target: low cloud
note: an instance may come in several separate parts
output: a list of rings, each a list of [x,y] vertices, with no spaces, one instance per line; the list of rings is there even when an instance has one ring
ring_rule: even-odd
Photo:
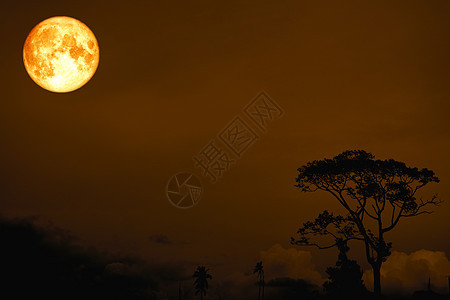
[[[450,273],[450,262],[444,252],[438,251],[420,250],[409,254],[403,252],[393,251],[392,254],[383,265],[381,271],[381,280],[383,292],[390,293],[410,294],[417,290],[423,290],[427,289],[428,278],[431,278],[431,287],[434,292],[445,293],[448,291],[448,281],[447,277]],[[372,289],[373,285],[373,274],[371,270],[367,270],[364,274],[363,278],[365,283],[368,288]]]
[[[292,292],[296,295],[304,295],[301,293],[309,293],[313,290],[322,290],[321,286],[324,280],[313,264],[311,252],[289,248],[284,248],[279,244],[275,244],[268,249],[261,251],[258,260],[263,261],[266,286],[264,299],[271,300],[292,299]],[[258,293],[257,278],[252,269],[245,272],[236,272],[229,275],[221,281],[221,297],[225,299],[245,300],[255,298]],[[211,295],[215,293],[213,289]]]
[[[2,247],[0,249],[1,275],[5,278],[3,294],[12,290],[24,299],[43,294],[48,299],[60,299],[62,294],[65,299],[98,299],[106,295],[111,296],[123,295],[122,299],[129,299],[130,294],[136,299],[154,299],[158,296],[165,297],[176,296],[181,282],[183,293],[192,296],[192,272],[195,266],[192,262],[175,261],[170,263],[147,262],[135,257],[120,257],[77,245],[73,237],[65,231],[51,226],[42,228],[35,225],[33,219],[21,220],[6,220],[0,216],[0,226]],[[312,262],[312,255],[309,251],[286,248],[276,244],[261,252],[258,259],[263,261],[266,282],[265,299],[269,300],[292,299],[293,295],[310,295],[322,290],[322,285],[325,280]],[[447,293],[447,276],[450,272],[450,262],[444,252],[420,250],[410,254],[394,251],[381,269],[383,293],[411,293],[417,290],[425,290],[430,276],[433,291],[440,293]],[[253,271],[249,265],[245,270],[213,279],[207,295],[213,298],[241,300],[255,298],[259,289]],[[149,236],[150,241],[164,245],[180,244],[161,234]],[[371,270],[365,272],[363,279],[370,290],[374,284]]]
[[[294,248],[283,248],[280,244],[276,244],[266,251],[261,251],[260,257],[263,262],[266,278],[292,278],[296,279],[300,278],[320,286],[324,283],[324,279],[316,269],[316,267],[312,262],[312,256],[310,251],[298,250]]]
[[[175,243],[169,239],[166,235],[160,234],[155,234],[150,236],[149,237],[149,241],[159,244],[171,245]]]
[[[157,244],[168,245],[172,245],[176,244],[179,245],[183,245],[188,244],[187,242],[183,241],[174,241],[170,239],[169,238],[167,235],[161,234],[153,234],[148,237],[149,241]]]

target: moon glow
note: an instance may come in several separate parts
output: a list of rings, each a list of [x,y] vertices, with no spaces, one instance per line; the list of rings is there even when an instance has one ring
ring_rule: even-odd
[[[99,46],[94,34],[85,24],[78,20],[70,17],[62,16],[58,16],[44,20],[34,27],[29,34],[25,42],[23,50],[23,59],[26,70],[34,82],[43,88],[53,92],[62,93],[73,91],[83,86],[92,78],[98,66],[99,60]]]

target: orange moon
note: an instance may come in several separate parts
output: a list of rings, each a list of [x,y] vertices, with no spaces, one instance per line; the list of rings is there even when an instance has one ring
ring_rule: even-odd
[[[70,17],[62,16],[57,16],[45,20],[41,22],[33,28],[26,39],[23,50],[23,59],[25,67],[29,75],[35,83],[45,89],[53,92],[62,93],[70,92],[80,88],[90,80],[96,71],[99,61],[99,48],[97,40],[94,34],[85,24],[78,20]]]

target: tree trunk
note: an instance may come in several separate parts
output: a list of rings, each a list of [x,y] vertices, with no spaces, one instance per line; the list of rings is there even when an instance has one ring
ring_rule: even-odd
[[[258,284],[258,300],[260,300],[261,288],[261,281],[259,281]]]
[[[265,285],[264,276],[263,274],[262,281],[262,298],[260,299],[264,300],[264,287]]]
[[[259,275],[258,290],[258,300],[262,299],[261,298],[261,291],[262,283],[262,279],[261,275]]]
[[[381,275],[380,271],[381,267],[381,264],[375,264],[372,266],[373,270],[374,288],[374,292],[375,296],[380,297],[381,295]]]

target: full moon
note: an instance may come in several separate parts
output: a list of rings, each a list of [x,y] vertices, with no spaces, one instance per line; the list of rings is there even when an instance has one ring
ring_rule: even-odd
[[[99,48],[98,43],[93,33],[85,24],[78,20],[70,17],[62,16],[57,16],[45,20],[41,22],[33,28],[26,39],[23,50],[23,59],[26,70],[34,82],[43,88],[50,91],[60,93],[70,92],[80,88],[90,80],[94,74],[98,66],[99,60]]]

